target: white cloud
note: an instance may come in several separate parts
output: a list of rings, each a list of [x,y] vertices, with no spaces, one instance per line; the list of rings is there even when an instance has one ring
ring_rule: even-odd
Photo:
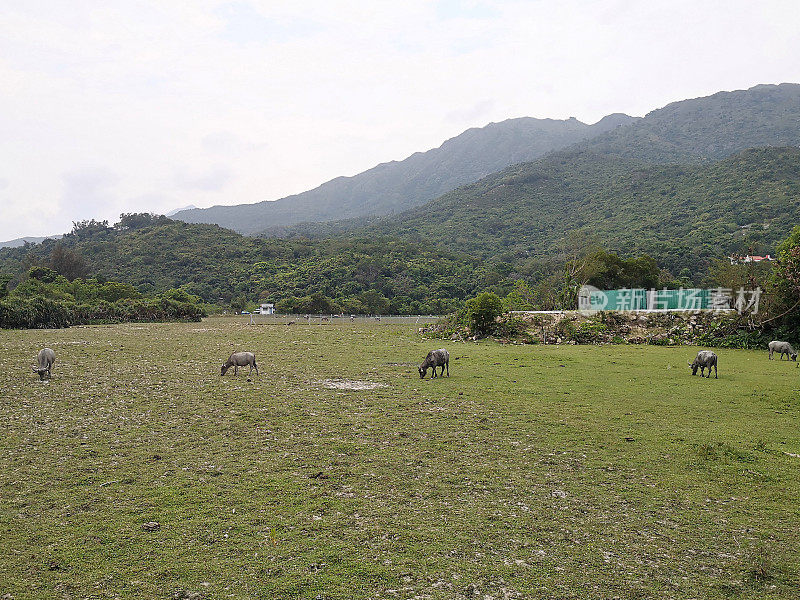
[[[195,190],[211,192],[217,192],[226,188],[231,181],[233,177],[232,171],[226,166],[218,165],[199,172],[193,172],[183,169],[177,171],[175,177],[177,186],[181,189],[186,190]]]
[[[58,203],[58,211],[55,215],[74,220],[96,219],[100,220],[113,218],[116,214],[119,204],[117,187],[120,182],[120,178],[116,173],[105,167],[92,167],[62,174],[63,191]]]
[[[177,206],[256,202],[306,190],[338,175],[351,175],[380,163],[436,146],[467,128],[518,116],[578,118],[589,123],[617,110],[639,115],[671,101],[768,82],[800,81],[800,12],[793,1],[656,0],[652,2],[568,0],[552,2],[522,0],[370,2],[318,0],[296,3],[269,0],[221,2],[216,0],[64,3],[55,1],[11,0],[0,14],[0,160],[7,185],[0,193],[5,218],[0,221],[0,239],[66,231],[77,218],[117,218],[88,211],[166,211]],[[97,184],[85,198],[77,194],[81,185],[92,187],[88,171],[100,165],[117,179]],[[83,174],[84,181],[66,181],[63,174]]]
[[[486,99],[469,105],[464,107],[460,107],[450,111],[444,117],[446,121],[459,124],[481,122],[486,115],[490,114],[496,103],[494,99]]]

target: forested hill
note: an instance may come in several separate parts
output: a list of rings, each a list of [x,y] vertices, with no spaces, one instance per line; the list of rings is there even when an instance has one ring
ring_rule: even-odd
[[[257,233],[271,227],[310,221],[326,221],[368,215],[383,215],[402,211],[426,202],[465,183],[470,183],[510,165],[532,160],[552,150],[559,149],[634,121],[633,117],[615,113],[592,125],[588,125],[575,119],[562,120],[523,118],[512,119],[469,130],[443,143],[439,148],[414,154],[404,160],[385,163],[352,177],[339,177],[312,190],[278,200],[248,204],[179,211],[173,218],[192,223],[213,223],[247,234]]]
[[[386,163],[353,177],[339,177],[313,190],[272,202],[217,207],[180,212],[174,217],[185,221],[215,223],[250,235],[270,230],[271,235],[282,235],[288,225],[309,222],[323,222],[396,213],[418,206],[446,192],[512,165],[534,160],[551,152],[565,149],[578,150],[652,163],[687,163],[717,160],[752,147],[800,145],[800,84],[785,83],[778,85],[766,85],[671,103],[639,119],[620,114],[610,115],[591,127],[574,119],[563,121],[528,119],[513,119],[478,129],[471,129],[428,152],[415,154],[403,161]]]
[[[266,240],[244,236],[214,225],[190,224],[147,215],[129,215],[114,227],[92,221],[81,223],[61,240],[47,240],[40,244],[17,248],[0,248],[0,282],[5,274],[12,277],[12,285],[21,280],[32,265],[47,266],[68,277],[96,277],[133,284],[140,292],[151,293],[181,287],[211,303],[227,305],[234,299],[277,302],[284,311],[309,312],[332,312],[329,299],[336,299],[336,310],[354,313],[388,313],[442,314],[451,311],[464,299],[498,281],[498,274],[471,257],[424,245],[379,237],[318,240]]]
[[[784,83],[779,85],[759,85],[749,89],[717,93],[711,96],[674,102],[649,114],[627,127],[613,130],[579,143],[575,148],[637,160],[662,163],[720,159],[749,148],[769,146],[800,146],[800,84]]]
[[[563,238],[571,230],[583,228],[597,236],[602,246],[625,255],[648,254],[675,274],[687,267],[693,274],[704,273],[710,262],[731,252],[771,252],[800,220],[800,148],[754,148],[718,162],[680,165],[654,165],[586,151],[561,152],[532,163],[518,165],[451,192],[426,205],[389,218],[304,226],[293,231],[296,235],[318,236],[352,234],[360,236],[385,235],[410,240],[429,240],[441,247],[479,257],[553,257],[560,251]]]
[[[518,165],[446,194],[430,204],[322,239],[265,239],[249,237],[213,225],[190,224],[147,215],[125,215],[117,226],[85,221],[63,238],[21,248],[0,248],[0,272],[20,280],[32,265],[48,266],[69,277],[97,277],[129,283],[146,293],[180,287],[209,301],[226,305],[236,299],[277,301],[284,311],[326,312],[334,306],[345,312],[444,313],[483,289],[496,289],[506,294],[515,280],[523,278],[534,284],[559,271],[569,232],[579,228],[591,234],[600,245],[627,258],[647,254],[684,281],[702,282],[712,262],[731,253],[772,252],[800,220],[800,148],[763,148],[751,149],[718,162],[683,165],[654,165],[582,151],[557,153],[535,162]]]

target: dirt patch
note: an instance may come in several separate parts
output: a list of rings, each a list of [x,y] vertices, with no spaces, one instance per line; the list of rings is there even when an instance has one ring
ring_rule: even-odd
[[[375,382],[343,379],[325,379],[320,381],[314,382],[328,389],[353,390],[359,391],[364,390],[371,390],[388,387],[387,384]]]

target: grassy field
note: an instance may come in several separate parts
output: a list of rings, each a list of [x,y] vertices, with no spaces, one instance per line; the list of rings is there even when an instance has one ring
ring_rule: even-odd
[[[768,361],[766,352],[720,350],[719,380],[691,377],[686,363],[698,349],[631,346],[526,346],[422,340],[414,327],[375,323],[251,326],[217,317],[201,323],[103,326],[44,331],[0,331],[0,598],[325,598],[659,598],[799,598],[800,592],[800,371],[794,363]],[[451,352],[451,378],[420,380],[415,368],[428,350],[442,346]],[[255,351],[261,376],[219,376],[221,363],[233,349]],[[46,344],[58,353],[51,382],[41,383],[30,369],[37,350]],[[385,385],[372,390],[327,389],[335,378]],[[161,526],[153,532],[141,527],[153,520]]]

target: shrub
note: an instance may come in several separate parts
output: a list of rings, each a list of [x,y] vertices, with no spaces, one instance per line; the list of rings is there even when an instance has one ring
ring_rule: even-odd
[[[7,299],[0,302],[0,328],[53,328],[68,327],[74,319],[74,305],[42,297],[37,297],[30,299]]]
[[[584,321],[577,326],[573,337],[574,341],[580,344],[590,344],[600,342],[605,340],[609,330],[608,326],[601,322],[593,321]]]
[[[490,333],[494,330],[495,320],[503,312],[503,307],[502,300],[494,292],[484,292],[466,301],[463,316],[463,321],[475,334],[485,335]]]
[[[527,333],[527,324],[524,320],[510,316],[494,323],[494,335],[506,338],[523,337],[527,339],[531,337]]]

